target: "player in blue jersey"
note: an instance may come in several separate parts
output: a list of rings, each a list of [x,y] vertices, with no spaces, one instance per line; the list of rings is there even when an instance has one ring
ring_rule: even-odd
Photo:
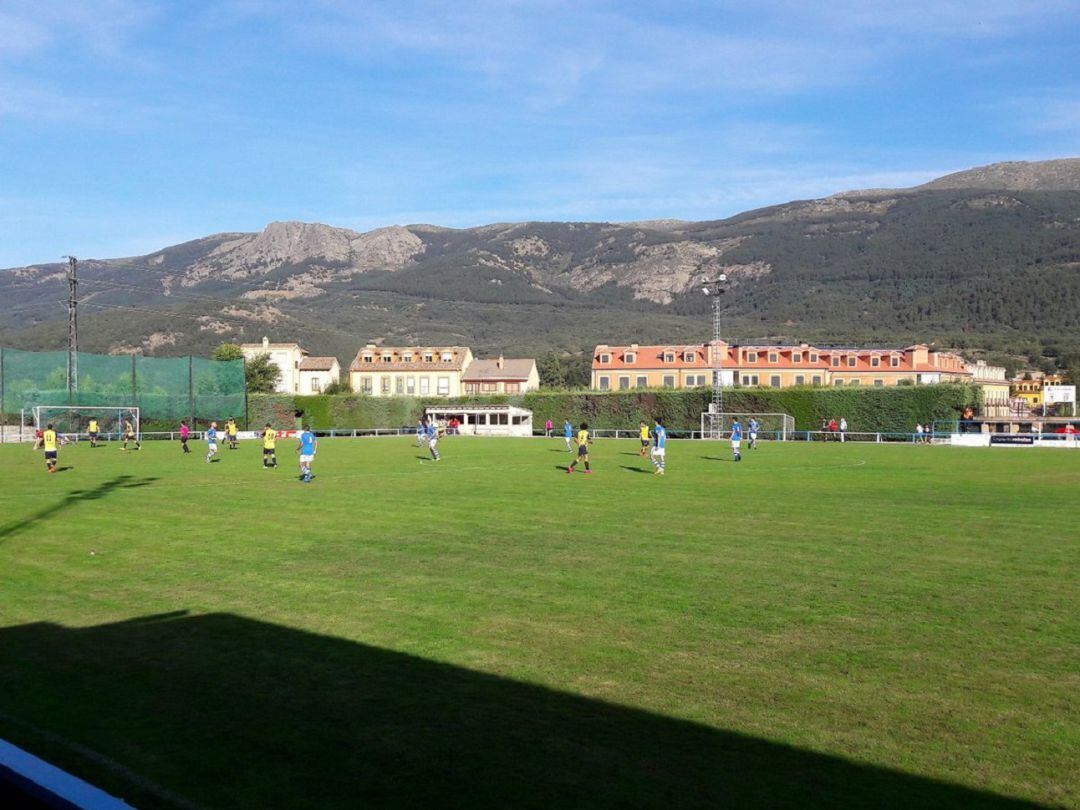
[[[741,424],[737,418],[733,418],[731,433],[731,445],[734,456],[734,461],[741,461],[741,442],[743,434],[743,429]]]
[[[206,457],[206,462],[210,463],[218,451],[218,434],[216,422],[211,422],[209,427],[206,432],[205,437],[207,442],[208,450]]]
[[[439,461],[441,458],[437,445],[440,435],[440,429],[434,419],[430,419],[426,429],[426,438],[429,450],[432,456],[433,461]]]
[[[757,437],[760,425],[758,421],[755,418],[751,418],[748,423],[749,435],[749,449],[756,449],[757,445]]]
[[[300,480],[305,483],[310,482],[314,476],[311,469],[317,450],[318,443],[314,433],[309,429],[305,429],[300,435],[298,444],[296,450],[299,454],[299,463],[301,475]]]
[[[424,419],[423,418],[418,421],[416,432],[416,443],[418,447],[423,446],[426,442],[427,427]]]
[[[567,452],[573,452],[574,429],[569,419],[564,420],[564,436]]]
[[[656,419],[652,432],[653,438],[652,461],[655,468],[655,474],[664,475],[666,464],[666,447],[667,431],[661,419]]]

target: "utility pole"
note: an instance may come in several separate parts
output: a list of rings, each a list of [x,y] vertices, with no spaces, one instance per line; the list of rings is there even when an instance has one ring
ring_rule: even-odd
[[[74,398],[78,391],[78,342],[77,309],[78,298],[77,289],[77,271],[78,259],[73,256],[66,256],[69,265],[68,276],[69,288],[68,311],[68,353],[67,376],[69,404],[74,404]]]
[[[710,347],[713,382],[712,401],[710,405],[710,438],[722,438],[723,428],[721,416],[723,412],[722,356],[720,343],[722,339],[721,328],[721,314],[722,298],[728,280],[726,274],[721,273],[716,279],[702,283],[702,292],[712,298],[713,329]]]

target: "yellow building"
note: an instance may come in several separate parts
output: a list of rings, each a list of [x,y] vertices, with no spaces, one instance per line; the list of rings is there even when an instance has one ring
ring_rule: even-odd
[[[1060,385],[1063,381],[1062,374],[1045,374],[1039,371],[1028,371],[1020,374],[1011,381],[1010,388],[1010,393],[1013,398],[1024,402],[1030,411],[1034,412],[1042,407],[1044,399],[1043,390],[1045,385]]]
[[[727,385],[781,387],[798,386],[885,386],[973,380],[962,357],[953,353],[934,350],[922,344],[897,349],[821,348],[809,345],[731,345],[721,341],[715,344],[643,345],[615,346],[603,344],[595,348],[592,367],[592,388],[599,390],[625,390],[637,388],[686,388],[712,385],[713,370],[718,358],[722,384]]]
[[[462,377],[464,371],[473,360],[469,347],[451,346],[428,346],[388,347],[369,343],[359,351],[349,368],[350,386],[354,392],[374,396],[428,396],[455,397],[463,394]]]

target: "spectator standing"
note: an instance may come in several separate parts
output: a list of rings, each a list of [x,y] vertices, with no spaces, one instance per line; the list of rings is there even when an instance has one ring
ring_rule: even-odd
[[[842,417],[839,424],[840,436],[840,440],[843,444],[846,440],[846,433],[848,429],[848,424],[846,418]]]
[[[545,438],[551,438],[553,434],[553,429],[554,427],[553,422],[549,417],[545,424]]]

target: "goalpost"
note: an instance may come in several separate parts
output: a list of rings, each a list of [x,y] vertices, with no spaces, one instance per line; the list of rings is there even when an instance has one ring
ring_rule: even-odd
[[[34,428],[39,431],[51,423],[58,434],[63,435],[73,440],[78,440],[80,434],[85,434],[90,420],[97,419],[100,439],[121,439],[125,420],[131,419],[136,435],[140,436],[140,411],[139,407],[116,406],[38,405],[31,409]]]
[[[730,434],[733,417],[737,417],[742,425],[745,437],[749,430],[748,424],[751,417],[760,423],[759,438],[786,441],[794,438],[795,422],[793,417],[785,413],[744,413],[724,412],[720,413],[704,412],[701,415],[701,437],[707,439],[720,439]]]

